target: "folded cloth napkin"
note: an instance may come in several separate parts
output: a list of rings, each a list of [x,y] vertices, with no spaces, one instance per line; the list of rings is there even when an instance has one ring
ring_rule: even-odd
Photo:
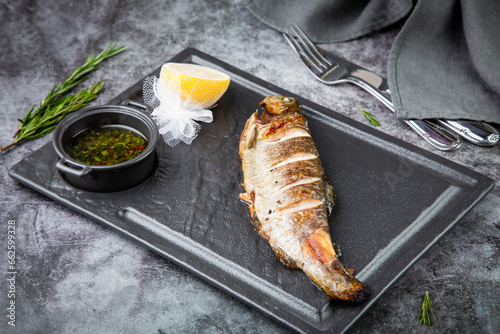
[[[500,123],[500,21],[497,16],[500,12],[500,1],[496,0],[420,0],[402,30],[397,36],[391,51],[388,64],[388,79],[398,117],[419,119],[432,118],[465,119]]]
[[[394,42],[388,62],[388,80],[398,118],[411,119],[425,119],[434,118],[475,120],[500,123],[500,37],[500,21],[495,17],[500,11],[500,0],[420,0],[415,4],[410,0],[250,0],[246,7],[266,24],[283,32],[297,23],[315,42],[327,43],[351,40],[379,30],[405,18],[406,22]]]
[[[388,26],[404,18],[411,10],[413,6],[412,0],[252,0],[247,3],[247,8],[264,23],[278,30],[283,32],[295,24],[299,25],[308,35],[312,39],[319,43],[327,43],[351,40]]]

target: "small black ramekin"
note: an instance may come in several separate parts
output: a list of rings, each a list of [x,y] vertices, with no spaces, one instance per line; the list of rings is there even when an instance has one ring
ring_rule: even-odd
[[[103,105],[83,108],[79,111],[69,115],[58,124],[53,134],[53,145],[60,158],[56,165],[56,167],[66,182],[80,189],[96,192],[112,192],[124,190],[137,185],[147,179],[153,172],[156,167],[156,156],[155,151],[159,137],[158,127],[146,112],[148,108],[136,102],[129,101],[127,105]],[[87,129],[114,125],[129,127],[143,135],[148,141],[148,145],[142,153],[130,160],[118,164],[103,166],[97,166],[85,164],[71,158],[66,152],[64,148],[75,135]],[[139,110],[131,106],[140,107],[143,111]]]

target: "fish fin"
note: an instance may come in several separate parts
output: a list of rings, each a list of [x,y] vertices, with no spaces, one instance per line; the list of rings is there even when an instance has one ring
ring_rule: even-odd
[[[303,243],[302,247],[302,251],[305,256],[312,256],[314,260],[320,261],[322,263],[327,264],[331,262],[334,257],[336,257],[336,254],[332,244],[330,236],[328,232],[325,228],[319,228],[314,231],[307,237]]]
[[[325,188],[327,211],[327,215],[330,215],[332,211],[335,204],[336,199],[336,195],[332,186],[326,177],[325,176],[324,185],[325,183]]]
[[[241,200],[248,203],[252,203],[252,201],[249,194],[247,193],[240,193],[239,197],[240,197]]]
[[[269,239],[270,239],[268,235],[264,233],[260,227],[260,224],[258,228],[256,227],[255,229],[261,237],[267,241],[269,241]]]
[[[257,131],[255,121],[258,115],[258,111],[256,111],[247,121],[244,129],[241,135],[240,141],[239,152],[240,157],[243,157],[243,153],[245,150],[253,148],[255,145],[257,135]]]

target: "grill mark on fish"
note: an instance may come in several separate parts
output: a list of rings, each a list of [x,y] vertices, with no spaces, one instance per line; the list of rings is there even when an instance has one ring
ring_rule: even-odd
[[[258,111],[249,118],[241,135],[239,154],[241,158],[246,193],[240,195],[241,199],[249,202],[249,209],[254,227],[261,237],[268,241],[280,261],[288,266],[302,269],[309,278],[333,298],[356,302],[362,302],[369,297],[369,288],[352,276],[352,270],[345,268],[339,259],[330,237],[328,226],[328,216],[334,202],[335,194],[325,175],[317,150],[308,128],[306,120],[300,111],[300,105],[292,98],[280,96],[269,96],[260,103],[263,113],[259,118]]]
[[[271,166],[271,169],[278,168],[288,164],[302,161],[309,160],[318,159],[318,156],[315,155],[310,153],[295,153],[294,155],[286,159]]]
[[[304,185],[320,181],[322,180],[318,177],[306,177],[304,178],[288,184],[278,189],[281,191],[285,191],[289,189],[300,185]]]
[[[283,142],[294,138],[303,137],[310,137],[310,135],[306,130],[298,128],[293,128],[283,132],[281,135],[277,136],[268,142],[273,144]]]
[[[287,157],[285,161],[274,162],[267,162],[263,161],[262,165],[265,166],[261,171],[252,174],[248,179],[256,179],[264,175],[269,175],[269,179],[277,179],[282,177],[291,181],[297,181],[305,177],[316,176],[318,168],[322,168],[317,155],[312,154],[308,156],[304,156],[300,153],[303,156],[293,156]],[[298,171],[294,172],[291,168],[280,168],[291,163],[295,164],[294,168]]]
[[[279,207],[275,210],[279,211],[284,214],[288,214],[309,209],[315,208],[319,206],[324,204],[324,202],[320,200],[316,199],[304,199],[293,203],[285,207]]]

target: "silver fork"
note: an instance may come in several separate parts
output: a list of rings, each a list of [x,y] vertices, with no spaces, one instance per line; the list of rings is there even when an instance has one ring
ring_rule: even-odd
[[[312,42],[298,26],[290,28],[290,33],[284,33],[284,36],[315,78],[326,84],[352,83],[364,89],[378,99],[392,111],[395,112],[391,98],[388,84],[386,80],[376,74],[365,69],[342,58],[331,54],[326,54]],[[432,146],[437,149],[445,151],[452,151],[457,149],[461,146],[462,142],[461,138],[454,133],[432,122],[425,120],[404,120],[407,124]]]

